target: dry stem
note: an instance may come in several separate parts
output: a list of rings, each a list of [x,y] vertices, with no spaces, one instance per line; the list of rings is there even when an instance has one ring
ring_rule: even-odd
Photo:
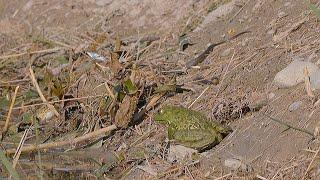
[[[8,129],[11,115],[12,113],[12,111],[15,101],[19,87],[18,85],[15,89],[14,95],[11,102],[8,113],[6,120],[5,125],[3,129],[3,134],[1,138],[1,139],[5,137],[4,136]]]
[[[117,128],[115,125],[111,125],[111,126],[106,127],[90,133],[84,135],[76,138],[63,141],[54,142],[37,145],[32,145],[21,148],[21,152],[28,152],[37,150],[41,150],[46,149],[55,148],[67,145],[71,145],[76,144],[83,141],[99,136],[105,133],[116,129]],[[16,149],[8,149],[7,151],[6,149],[6,154],[10,154],[15,153]]]
[[[1,59],[16,58],[27,54],[34,55],[32,54],[48,53],[54,52],[64,49],[62,48],[54,48],[50,49],[40,50],[38,51],[26,52],[15,54],[0,56],[0,61]]]
[[[32,82],[36,89],[41,99],[47,106],[58,118],[60,115],[56,109],[55,109],[53,105],[49,104],[45,97],[44,96],[38,84],[33,71],[31,67],[29,69],[30,75],[30,79],[31,77]]]

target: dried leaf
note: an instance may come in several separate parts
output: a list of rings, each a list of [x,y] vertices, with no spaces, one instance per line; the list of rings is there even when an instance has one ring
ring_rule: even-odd
[[[307,67],[305,67],[304,71],[305,87],[307,94],[309,97],[314,98],[315,96],[312,91],[311,86],[309,73]]]
[[[107,35],[104,33],[99,35],[95,38],[95,42],[91,43],[89,47],[89,50],[94,51],[96,51],[99,45],[103,43],[107,38]]]
[[[297,30],[301,25],[307,21],[307,18],[303,18],[303,19],[299,21],[294,24],[289,28],[286,31],[282,32],[281,32],[273,37],[273,41],[275,42],[279,42],[283,39],[287,37],[291,32]]]
[[[117,35],[115,45],[114,52],[117,52],[121,50],[121,40],[119,35]]]
[[[119,63],[119,58],[120,58],[119,54],[115,52],[111,52],[111,58],[110,67],[113,72],[117,74],[122,68],[122,66],[120,62]]]
[[[123,128],[127,128],[129,124],[130,123],[137,106],[137,104],[138,98],[134,96],[132,97],[128,95],[126,95],[120,105],[115,117],[115,123],[117,127]]]

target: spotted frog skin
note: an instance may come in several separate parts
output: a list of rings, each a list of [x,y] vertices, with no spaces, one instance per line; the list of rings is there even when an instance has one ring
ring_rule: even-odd
[[[200,151],[208,149],[220,143],[225,136],[231,132],[231,129],[222,125],[219,123],[208,120],[206,116],[199,112],[182,107],[170,106],[165,106],[159,113],[155,115],[154,119],[158,122],[163,123],[168,125],[168,138],[175,140],[176,143],[192,148],[196,149]]]

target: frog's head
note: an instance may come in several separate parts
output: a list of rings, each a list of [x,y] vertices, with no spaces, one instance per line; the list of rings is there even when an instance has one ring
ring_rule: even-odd
[[[227,136],[229,134],[234,130],[230,129],[232,128],[226,125],[222,125],[217,127],[217,131],[222,134],[223,137]]]
[[[174,114],[171,107],[170,106],[166,106],[164,107],[154,116],[154,120],[160,123],[166,123],[170,124],[170,123],[173,118],[172,116],[174,115]]]

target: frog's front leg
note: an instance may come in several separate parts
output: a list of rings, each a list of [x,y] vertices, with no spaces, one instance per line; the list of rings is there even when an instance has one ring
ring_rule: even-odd
[[[174,139],[175,139],[177,143],[184,145],[188,147],[194,148],[199,150],[204,149],[210,146],[213,146],[217,144],[221,141],[223,137],[219,133],[215,133],[211,131],[204,130],[198,129],[190,129],[188,130],[179,130],[174,133]]]
[[[168,136],[169,140],[174,139],[174,134],[176,131],[176,129],[170,126],[169,125],[167,132],[168,130]]]

